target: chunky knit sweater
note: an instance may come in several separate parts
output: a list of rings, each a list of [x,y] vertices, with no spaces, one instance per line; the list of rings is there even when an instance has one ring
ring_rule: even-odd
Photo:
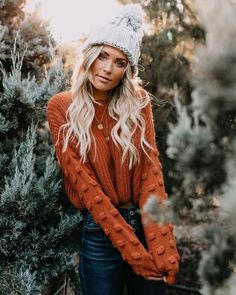
[[[171,284],[175,282],[175,276],[178,271],[178,263],[179,257],[173,232],[173,226],[169,224],[162,226],[155,223],[145,224],[143,213],[142,218],[148,247],[148,251],[137,238],[132,228],[123,218],[116,207],[127,202],[132,202],[139,207],[141,211],[150,194],[156,196],[160,201],[167,198],[163,181],[162,166],[159,160],[159,153],[156,144],[151,102],[142,110],[146,125],[145,138],[155,149],[148,149],[149,159],[143,151],[140,142],[140,130],[136,130],[133,136],[133,141],[141,157],[139,162],[129,169],[128,156],[122,165],[122,149],[114,143],[110,135],[111,130],[117,122],[109,116],[108,111],[104,110],[104,106],[95,106],[96,118],[100,119],[103,114],[104,130],[98,130],[95,118],[92,124],[91,130],[96,140],[96,158],[94,145],[91,146],[86,162],[82,163],[80,156],[79,149],[76,145],[75,140],[71,140],[66,151],[62,153],[63,141],[63,132],[58,132],[60,127],[67,122],[66,112],[72,100],[70,91],[59,93],[51,98],[48,103],[48,122],[56,152],[64,177],[64,184],[66,192],[72,204],[81,211],[88,210],[99,224],[126,261],[131,265],[136,273],[145,276],[167,276],[167,282]],[[106,140],[109,135],[110,139]]]

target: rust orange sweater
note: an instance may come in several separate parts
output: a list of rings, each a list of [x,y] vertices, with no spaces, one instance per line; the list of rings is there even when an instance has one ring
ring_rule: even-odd
[[[67,91],[53,96],[48,103],[48,122],[56,152],[64,177],[64,186],[70,200],[77,209],[90,211],[93,216],[117,249],[121,252],[122,257],[131,265],[136,273],[145,276],[158,276],[167,275],[167,283],[175,283],[175,275],[178,270],[178,263],[179,257],[173,232],[173,226],[169,224],[162,227],[155,223],[143,225],[148,246],[148,252],[144,247],[133,232],[132,227],[127,224],[116,208],[120,204],[124,204],[131,201],[142,209],[150,194],[154,195],[160,200],[168,198],[165,190],[161,165],[155,139],[155,134],[152,113],[151,102],[142,110],[146,123],[145,138],[153,146],[154,150],[149,149],[150,160],[141,149],[140,140],[140,131],[138,130],[134,133],[133,141],[141,157],[141,161],[129,171],[127,158],[122,166],[121,164],[122,150],[114,144],[112,138],[107,142],[103,132],[97,128],[95,119],[92,124],[92,131],[96,141],[97,156],[94,161],[94,146],[92,145],[85,163],[80,162],[79,150],[74,141],[70,141],[66,151],[62,153],[63,139],[61,131],[57,145],[59,127],[66,122],[66,112],[72,100],[71,93]],[[105,136],[109,135],[116,122],[109,115],[106,110],[104,116]],[[95,110],[97,118],[101,118],[104,108],[96,105]]]

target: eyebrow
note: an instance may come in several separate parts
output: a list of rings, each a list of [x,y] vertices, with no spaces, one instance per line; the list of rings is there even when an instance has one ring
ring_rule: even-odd
[[[125,58],[116,58],[116,60],[123,60],[127,62],[127,59]],[[110,54],[103,49],[102,52],[106,54],[108,56],[110,56]]]

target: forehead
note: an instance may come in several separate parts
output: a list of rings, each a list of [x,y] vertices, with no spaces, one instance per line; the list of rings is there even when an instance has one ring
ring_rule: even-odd
[[[121,59],[127,59],[127,56],[120,50],[114,47],[108,45],[104,45],[102,49],[104,51],[110,55],[110,56]]]

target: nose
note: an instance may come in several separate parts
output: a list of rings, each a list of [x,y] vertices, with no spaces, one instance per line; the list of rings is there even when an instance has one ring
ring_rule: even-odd
[[[106,74],[107,72],[107,74],[112,72],[112,61],[108,61],[104,64],[104,68],[103,69]]]

